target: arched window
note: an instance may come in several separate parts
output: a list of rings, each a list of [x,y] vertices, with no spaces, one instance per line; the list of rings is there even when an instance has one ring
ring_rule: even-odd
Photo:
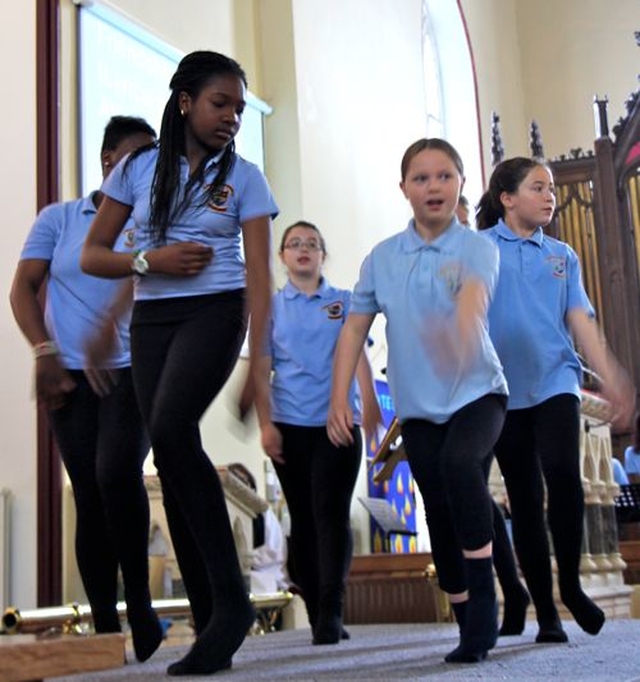
[[[457,0],[422,0],[422,38],[424,82],[426,106],[426,135],[443,137],[456,147],[464,161],[466,180],[464,192],[474,206],[483,192],[484,182],[481,141],[477,102],[476,83],[473,60],[462,12]]]
[[[442,83],[439,56],[436,39],[431,22],[429,12],[424,1],[422,16],[422,42],[423,64],[427,125],[426,132],[428,137],[444,137],[445,131],[443,118],[442,93]]]

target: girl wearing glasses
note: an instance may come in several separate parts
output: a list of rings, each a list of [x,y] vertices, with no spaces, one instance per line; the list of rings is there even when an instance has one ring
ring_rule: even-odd
[[[316,226],[302,220],[285,229],[278,254],[288,273],[288,283],[273,297],[270,332],[261,363],[260,381],[255,399],[264,403],[259,413],[262,447],[274,463],[291,515],[291,556],[296,581],[301,589],[312,630],[314,644],[334,644],[349,636],[342,626],[343,599],[352,553],[352,539],[350,525],[350,504],[361,460],[362,442],[359,425],[363,424],[368,437],[381,419],[369,363],[361,345],[358,366],[358,387],[353,381],[348,388],[348,400],[354,415],[350,442],[344,446],[335,446],[329,440],[326,429],[331,383],[331,370],[335,346],[349,309],[350,293],[330,285],[321,274],[326,252],[324,239]]]

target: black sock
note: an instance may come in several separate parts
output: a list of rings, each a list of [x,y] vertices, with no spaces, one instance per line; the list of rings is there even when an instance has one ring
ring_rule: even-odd
[[[127,618],[131,627],[131,631],[135,655],[138,661],[145,662],[159,648],[164,636],[162,626],[155,612],[149,603],[147,606],[127,607]]]
[[[502,625],[499,632],[499,636],[510,636],[522,634],[525,626],[526,618],[526,613],[530,600],[528,593],[522,585],[518,582],[518,588],[507,591],[503,591],[504,600],[503,619]]]
[[[168,676],[208,675],[230,667],[232,657],[244,640],[250,627],[255,621],[255,611],[248,601],[223,617],[214,617],[210,623],[198,637],[190,650],[182,659],[168,666],[167,672]]]
[[[564,587],[561,583],[560,588],[560,592],[562,600],[574,617],[579,626],[586,632],[592,635],[598,634],[605,622],[605,614],[583,591],[579,586],[573,584],[570,588]]]
[[[464,619],[465,621],[461,636],[460,645],[445,657],[445,662],[466,663],[478,662],[486,658],[487,651],[495,646],[498,636],[497,613],[497,606],[493,573],[493,564],[492,557],[475,559],[466,559],[469,595]]]
[[[464,627],[466,618],[466,612],[468,600],[467,602],[466,600],[461,602],[451,603],[451,607],[454,613],[461,634]]]

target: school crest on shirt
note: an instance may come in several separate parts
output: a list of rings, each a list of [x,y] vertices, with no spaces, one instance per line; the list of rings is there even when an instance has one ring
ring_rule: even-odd
[[[135,228],[124,229],[123,238],[123,245],[125,249],[133,249],[135,245]]]
[[[438,276],[444,283],[447,290],[452,298],[453,298],[457,295],[461,288],[461,268],[459,263],[449,263],[443,265],[438,272]]]
[[[336,301],[323,306],[329,320],[338,320],[343,319],[344,315],[344,305],[342,301]]]
[[[223,213],[227,211],[228,203],[229,199],[233,196],[234,192],[233,188],[230,185],[226,184],[217,189],[213,195],[208,201],[207,206],[211,209],[217,212]]]
[[[565,279],[566,275],[566,266],[565,259],[560,256],[550,256],[545,260],[550,264],[553,277]]]

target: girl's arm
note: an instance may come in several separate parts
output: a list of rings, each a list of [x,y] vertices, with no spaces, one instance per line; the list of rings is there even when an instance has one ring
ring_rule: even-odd
[[[573,308],[567,312],[567,323],[576,343],[580,348],[590,366],[602,380],[602,391],[605,398],[612,404],[612,425],[621,428],[626,428],[630,426],[635,412],[635,389],[628,375],[607,347],[606,340],[596,322],[581,308]]]
[[[488,305],[488,297],[485,283],[478,279],[469,279],[462,286],[458,294],[456,318],[460,357],[464,361],[470,359],[478,346],[482,324],[482,320],[486,317]]]
[[[85,359],[84,373],[95,393],[102,397],[109,393],[115,382],[115,377],[112,371],[104,368],[108,360],[115,352],[118,344],[118,321],[130,311],[133,303],[133,282],[130,278],[123,281],[105,313],[101,323],[85,341],[84,345]]]
[[[369,441],[376,435],[378,425],[382,423],[382,416],[377,398],[373,376],[373,370],[365,349],[363,348],[357,363],[356,372],[356,377],[362,398],[363,408],[363,427],[367,441]]]
[[[114,244],[130,216],[133,207],[104,196],[85,240],[80,260],[80,265],[83,271],[92,275],[110,279],[126,277],[132,274],[133,254],[129,253],[117,253],[113,251]]]
[[[262,350],[270,316],[272,289],[271,266],[271,220],[267,215],[247,221],[242,225],[247,277],[247,307],[250,320],[249,329],[249,380],[254,382],[256,410],[260,426],[271,422],[269,380],[265,383]]]
[[[348,400],[349,389],[353,380],[357,365],[362,353],[368,333],[375,316],[374,314],[349,313],[340,334],[334,356],[331,400],[327,424],[327,432],[332,443],[337,446],[350,444],[352,440],[353,416]]]
[[[113,246],[131,214],[132,207],[105,196],[102,201],[85,241],[80,261],[81,268],[87,273],[100,277],[114,279],[130,276],[133,272],[133,263],[135,254],[113,252]],[[189,276],[198,274],[209,264],[213,256],[213,248],[194,242],[180,242],[149,250],[145,255],[150,272],[179,276]]]
[[[36,393],[37,401],[49,409],[57,409],[63,405],[66,395],[75,388],[75,383],[62,365],[58,354],[54,346],[45,349],[45,353],[37,348],[44,343],[50,342],[49,335],[45,325],[43,313],[38,297],[38,293],[49,272],[50,262],[47,260],[35,259],[20,260],[15,273],[10,294],[10,302],[14,317],[23,334],[34,348]]]
[[[252,383],[255,399],[256,411],[258,415],[261,438],[261,444],[265,454],[275,461],[281,464],[285,464],[282,454],[282,435],[272,421],[271,410],[271,390],[270,386],[272,362],[271,356],[261,356],[255,363],[255,370],[246,379]]]

